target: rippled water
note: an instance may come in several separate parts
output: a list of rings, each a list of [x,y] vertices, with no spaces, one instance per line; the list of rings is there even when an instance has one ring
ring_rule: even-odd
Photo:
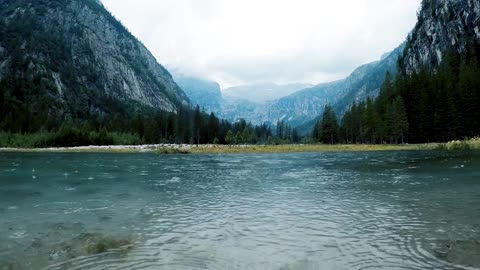
[[[449,241],[480,241],[480,158],[470,156],[450,157],[424,152],[386,152],[382,153],[331,153],[264,155],[197,155],[171,156],[147,154],[80,154],[0,153],[0,269],[252,269],[461,269],[469,268],[440,257],[432,250]],[[133,239],[135,247],[126,254],[113,251],[105,254],[74,256],[71,250],[81,234],[92,233],[112,237]]]

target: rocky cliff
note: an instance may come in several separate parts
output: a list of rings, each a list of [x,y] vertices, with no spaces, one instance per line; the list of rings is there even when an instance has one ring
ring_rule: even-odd
[[[446,52],[451,49],[459,53],[464,53],[467,46],[466,41],[466,37],[473,37],[477,42],[480,41],[480,1],[476,0],[423,0],[421,10],[418,15],[418,21],[416,26],[409,36],[407,44],[402,61],[403,63],[403,70],[408,74],[419,71],[420,67],[435,68],[442,60]]]
[[[93,114],[100,115],[114,113],[120,109],[140,107],[144,106],[167,111],[175,111],[180,106],[189,104],[189,100],[185,94],[177,85],[167,70],[158,63],[151,53],[96,0],[0,0],[0,78],[4,91],[17,100],[26,104],[25,108],[36,113],[58,114],[68,118],[75,118],[83,114]]]

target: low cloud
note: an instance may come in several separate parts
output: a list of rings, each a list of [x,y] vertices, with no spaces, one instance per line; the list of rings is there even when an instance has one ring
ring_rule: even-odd
[[[280,83],[298,82],[317,83],[338,79],[346,75],[359,65],[379,59],[382,54],[393,49],[403,41],[416,22],[416,16],[421,0],[337,0],[333,1],[315,0],[201,0],[138,0],[134,1],[120,0],[103,0],[104,5],[118,18],[149,48],[159,61],[168,68],[218,81],[224,87],[251,82],[270,81]]]

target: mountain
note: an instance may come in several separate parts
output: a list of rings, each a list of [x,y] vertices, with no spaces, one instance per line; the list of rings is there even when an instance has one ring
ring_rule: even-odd
[[[257,103],[264,103],[268,101],[276,100],[294,93],[298,91],[313,86],[309,84],[303,84],[299,83],[279,85],[274,83],[266,82],[265,83],[261,83],[245,85],[238,86],[225,89],[223,91],[224,96],[234,98],[241,99],[245,99],[252,102]]]
[[[338,115],[342,115],[352,103],[354,101],[364,100],[368,97],[374,97],[378,94],[386,74],[388,72],[394,75],[397,69],[397,60],[404,48],[403,44],[388,54],[383,56],[381,60],[361,66],[355,70],[345,79],[329,83],[320,84],[280,99],[270,104],[267,113],[268,119],[272,122],[279,120],[285,120],[294,126],[301,127],[300,130],[306,131],[311,129],[314,125],[315,121],[323,112],[324,107],[328,104],[332,105]]]
[[[224,90],[218,107],[219,98],[216,83],[208,82],[212,89],[206,91],[205,81],[200,79],[186,83],[184,79],[179,79],[178,81],[190,98],[199,102],[200,106],[227,120],[234,121],[242,118],[255,124],[267,123],[274,124],[282,120],[295,127],[300,127],[300,131],[308,132],[313,126],[316,119],[321,115],[326,104],[331,104],[338,114],[343,114],[354,100],[358,101],[363,100],[370,96],[375,97],[378,93],[387,72],[396,74],[397,60],[404,48],[403,44],[393,51],[383,56],[381,60],[361,66],[345,79],[329,83],[324,83],[298,91],[275,100],[261,102],[255,102],[251,100],[259,100],[260,92],[263,87],[246,86]],[[288,86],[277,86],[277,89],[295,89],[291,86],[301,86],[301,84],[292,84]],[[215,100],[215,106],[211,106],[211,100]],[[216,93],[213,97],[210,93],[212,91]],[[198,96],[205,97],[198,100]],[[233,92],[237,93],[232,97]]]
[[[369,97],[373,98],[377,96],[384,81],[387,71],[391,76],[395,77],[398,67],[398,60],[402,55],[405,48],[405,42],[388,54],[383,56],[380,61],[374,62],[363,66],[354,71],[346,80],[347,82],[345,86],[346,92],[338,101],[332,104],[334,109],[339,115],[343,115],[347,108],[351,105],[353,101],[359,102],[365,100]]]
[[[141,108],[152,108],[170,112],[176,111],[179,106],[190,104],[188,97],[177,85],[168,71],[160,65],[144,45],[138,40],[96,0],[0,0],[0,79],[0,88],[5,99],[3,103],[3,110],[18,117],[27,114],[31,117],[55,118],[60,121],[71,119],[80,119],[118,113],[130,113]]]
[[[388,71],[394,79],[400,62],[400,72],[407,74],[417,73],[422,66],[434,70],[441,62],[449,50],[459,53],[465,53],[469,48],[468,40],[480,41],[480,3],[476,0],[423,0],[416,27],[410,34],[406,42],[391,52],[382,56],[381,60],[361,66],[355,70],[345,79],[329,83],[320,84],[277,99],[266,101],[273,88],[268,85],[244,86],[228,89],[224,91],[225,96],[234,97],[229,103],[222,101],[222,106],[218,109],[218,113],[232,120],[240,118],[244,118],[255,123],[260,123],[264,122],[275,123],[280,120],[284,120],[306,132],[312,128],[315,122],[322,113],[326,104],[331,104],[339,117],[343,115],[354,101],[358,102],[378,95],[386,74]],[[268,93],[262,95],[262,89]],[[264,102],[259,104],[251,101]]]
[[[346,113],[341,124],[339,136],[344,142],[359,143],[383,143],[387,141],[394,143],[402,142],[417,143],[445,142],[477,137],[480,133],[480,2],[476,0],[423,0],[418,16],[418,22],[408,38],[403,53],[399,59],[397,77],[386,78],[376,100],[352,106]],[[457,148],[468,149],[467,145]]]
[[[457,53],[462,54],[467,52],[467,40],[471,40],[480,41],[480,2],[477,0],[424,0],[418,17],[418,21],[407,42],[407,46],[401,62],[403,71],[407,74],[418,72],[421,67],[427,67],[433,69],[441,63],[447,51],[452,50]]]
[[[223,119],[233,122],[242,119],[247,119],[253,123],[257,124],[261,123],[259,114],[263,115],[262,111],[264,107],[259,103],[252,102],[246,99],[224,96],[218,83],[213,81],[192,76],[189,76],[181,74],[174,74],[175,81],[180,86],[190,99],[193,105],[198,104],[203,110],[209,113],[212,112],[217,116]]]
[[[405,51],[399,62],[402,77],[400,83],[396,83],[399,94],[404,101],[409,128],[405,138],[409,141],[418,143],[436,141],[441,142],[462,139],[466,137],[474,137],[480,135],[480,2],[476,0],[424,0],[418,16],[418,21],[416,25],[408,39]]]
[[[174,74],[174,78],[176,83],[180,86],[187,95],[191,101],[193,105],[199,105],[205,110],[209,112],[218,112],[222,104],[223,100],[221,89],[219,83],[199,78],[181,75]]]

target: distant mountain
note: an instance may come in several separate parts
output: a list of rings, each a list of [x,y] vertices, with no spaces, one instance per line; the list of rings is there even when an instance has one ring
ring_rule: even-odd
[[[384,81],[386,73],[389,72],[394,78],[397,72],[399,56],[400,58],[405,48],[405,44],[402,44],[387,55],[382,56],[381,60],[362,66],[353,72],[345,81],[344,89],[346,90],[339,100],[332,104],[337,114],[342,115],[354,100],[357,102],[365,100],[369,97],[376,97],[379,93],[379,91]]]
[[[33,117],[55,118],[60,122],[67,119],[80,119],[118,113],[129,113],[141,107],[150,108],[173,112],[180,106],[190,104],[188,97],[177,85],[168,71],[160,65],[144,45],[140,42],[96,0],[0,0],[0,90],[5,98],[3,106],[15,116],[29,114]]]
[[[174,74],[175,81],[183,90],[188,96],[194,105],[198,104],[201,108],[207,112],[212,112],[219,117],[226,120],[233,121],[241,119],[247,119],[257,124],[256,120],[263,107],[259,103],[255,103],[244,99],[223,96],[218,83],[192,76],[188,76],[181,74]]]
[[[215,112],[220,117],[233,121],[243,118],[256,124],[265,123],[275,124],[279,121],[284,120],[294,127],[298,127],[305,132],[309,131],[314,124],[316,119],[321,115],[326,104],[331,104],[339,115],[344,113],[354,100],[358,101],[363,100],[370,96],[375,97],[378,93],[387,72],[395,76],[397,68],[397,61],[405,46],[403,44],[393,51],[383,56],[381,60],[361,66],[345,79],[329,83],[324,83],[298,91],[290,95],[262,103],[251,102],[263,94],[258,94],[262,88],[246,87],[232,88],[224,92],[219,106],[210,106],[211,100],[218,100],[218,88],[214,99],[209,93],[214,90],[205,91],[204,80],[198,80],[198,87],[191,80],[188,85],[179,80],[179,84],[184,86],[191,99],[198,100],[197,95],[205,97],[200,105],[211,111]],[[239,93],[244,91],[244,96],[238,97],[229,97],[226,93]],[[211,81],[209,85],[217,85]],[[302,84],[294,84],[298,87]],[[249,90],[253,94],[248,94]]]
[[[338,115],[342,115],[354,100],[357,101],[364,100],[369,96],[373,97],[377,95],[387,72],[395,75],[397,68],[397,61],[404,48],[403,44],[387,55],[383,56],[381,60],[361,66],[345,79],[329,83],[320,84],[316,86],[298,92],[270,104],[267,113],[267,118],[272,122],[279,120],[284,120],[306,132],[312,128],[316,119],[321,115],[326,104],[329,104],[333,106]]]
[[[191,101],[192,105],[199,105],[207,111],[212,112],[218,112],[222,104],[223,99],[220,86],[218,83],[198,78],[181,75],[174,74],[174,79],[187,95]]]
[[[313,86],[309,84],[294,83],[296,84],[286,84],[282,85],[266,82],[268,83],[260,83],[247,85],[243,85],[229,88],[223,90],[223,96],[228,97],[242,99],[257,103],[263,103],[281,98],[289,95],[294,93],[298,91]]]

